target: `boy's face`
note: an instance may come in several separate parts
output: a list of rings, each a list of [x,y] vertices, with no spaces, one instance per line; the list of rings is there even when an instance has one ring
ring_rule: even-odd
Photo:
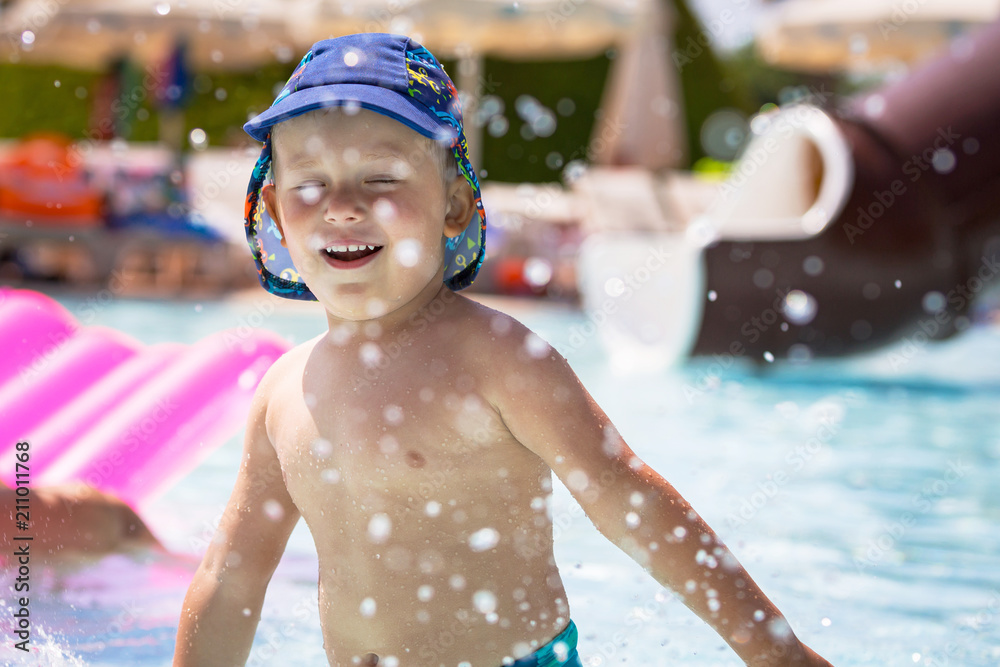
[[[378,318],[401,309],[422,307],[421,294],[436,294],[443,278],[445,238],[460,235],[472,217],[474,206],[472,190],[461,176],[445,181],[440,166],[440,150],[432,141],[387,116],[363,109],[351,113],[336,108],[306,113],[279,124],[273,132],[274,184],[266,186],[261,193],[268,211],[280,229],[284,244],[303,280],[333,318],[356,321]]]

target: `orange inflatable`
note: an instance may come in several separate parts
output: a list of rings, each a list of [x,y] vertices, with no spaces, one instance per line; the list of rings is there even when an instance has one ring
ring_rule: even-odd
[[[71,140],[67,137],[55,134],[36,134],[25,138],[9,151],[0,155],[0,217],[10,221],[31,220],[32,224],[93,227],[103,225],[104,195],[99,189],[90,185],[81,164],[81,156],[75,151]]]

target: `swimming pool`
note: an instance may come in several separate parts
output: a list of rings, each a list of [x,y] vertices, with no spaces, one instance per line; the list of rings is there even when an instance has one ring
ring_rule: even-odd
[[[671,481],[722,536],[804,639],[838,666],[941,665],[994,666],[1000,663],[1000,493],[1000,331],[981,327],[951,342],[799,367],[774,365],[758,368],[718,359],[697,360],[673,371],[650,376],[620,376],[609,367],[596,337],[574,347],[569,361],[639,455]],[[32,597],[33,645],[41,650],[28,661],[11,649],[12,575],[3,572],[0,664],[169,666],[180,607],[190,577],[228,497],[238,466],[240,442],[236,437],[147,509],[144,517],[175,556],[145,559],[113,557],[64,571],[31,571],[44,592]],[[722,640],[599,535],[558,483],[553,502],[557,556],[581,636],[580,651],[586,665],[686,665],[701,667],[741,665]],[[147,343],[169,340],[192,342],[213,331],[234,326],[263,326],[300,343],[323,330],[324,321],[310,305],[279,305],[263,295],[224,301],[160,302],[54,295],[84,322],[117,327]],[[326,665],[315,609],[315,555],[309,535],[301,521],[271,584],[250,665],[283,664],[292,658],[303,667]],[[584,322],[581,313],[561,306],[505,301],[498,303],[560,349],[566,346],[571,326]]]

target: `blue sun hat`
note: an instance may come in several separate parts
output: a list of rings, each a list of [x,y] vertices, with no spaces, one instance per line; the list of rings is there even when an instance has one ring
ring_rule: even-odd
[[[317,42],[301,61],[269,109],[246,123],[243,128],[250,136],[264,144],[250,179],[245,206],[245,230],[262,286],[273,294],[290,299],[315,300],[314,296],[302,280],[281,240],[280,232],[262,204],[260,191],[271,178],[271,129],[276,124],[315,109],[343,106],[368,109],[395,119],[419,133],[451,148],[459,170],[474,191],[475,210],[464,232],[446,242],[444,284],[458,291],[472,283],[484,259],[486,218],[478,179],[468,157],[468,149],[463,127],[461,106],[455,86],[437,59],[425,48],[406,36],[377,33],[362,33]]]

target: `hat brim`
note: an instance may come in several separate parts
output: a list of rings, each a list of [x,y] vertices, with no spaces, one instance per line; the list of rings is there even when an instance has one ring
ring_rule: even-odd
[[[450,132],[441,125],[446,116],[438,117],[430,108],[425,111],[413,104],[412,100],[393,90],[364,84],[332,84],[325,86],[308,88],[291,93],[245,124],[244,129],[250,136],[259,141],[264,141],[274,125],[313,110],[335,107],[360,107],[386,115],[402,123],[424,136],[442,142],[450,143],[458,134],[457,128],[452,127]]]

